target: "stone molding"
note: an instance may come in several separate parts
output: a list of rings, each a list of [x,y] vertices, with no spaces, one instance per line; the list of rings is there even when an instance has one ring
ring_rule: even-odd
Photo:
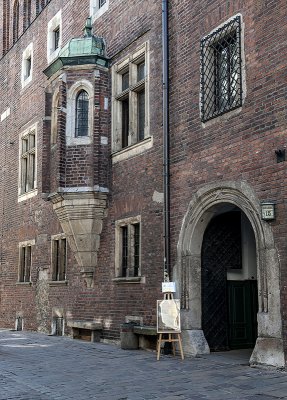
[[[177,285],[177,291],[182,304],[181,320],[183,330],[201,330],[201,248],[204,231],[212,217],[221,211],[222,207],[238,206],[245,214],[253,228],[256,244],[259,311],[257,315],[258,323],[258,338],[250,362],[255,363],[262,363],[264,359],[270,365],[283,366],[284,353],[282,343],[282,328],[280,302],[279,264],[278,252],[275,247],[272,229],[268,222],[261,220],[260,207],[260,202],[251,186],[246,181],[223,181],[206,185],[198,190],[191,199],[186,213],[183,220],[177,248],[177,263],[174,269],[173,279]],[[276,344],[272,347],[276,348],[277,355],[273,359],[264,355],[265,347],[263,343],[265,339],[269,341],[271,337]]]
[[[73,252],[80,268],[80,271],[86,283],[87,287],[93,287],[93,283],[94,273],[97,266],[97,255],[100,244],[100,237],[102,230],[103,220],[106,214],[107,193],[91,191],[81,191],[76,187],[74,192],[58,192],[50,195],[49,198],[53,204],[53,208],[60,222],[62,229],[65,234],[71,249]]]

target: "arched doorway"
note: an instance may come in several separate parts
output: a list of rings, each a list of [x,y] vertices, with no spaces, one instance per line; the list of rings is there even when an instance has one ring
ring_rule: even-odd
[[[202,302],[202,329],[211,351],[217,351],[234,349],[253,348],[257,337],[257,315],[258,311],[256,269],[256,250],[254,234],[249,221],[239,208],[225,205],[225,211],[213,217],[208,224],[203,236],[201,256]]]
[[[177,294],[181,301],[181,322],[184,351],[186,355],[193,355],[207,354],[210,350],[203,330],[202,285],[202,247],[205,232],[212,219],[222,214],[235,211],[240,213],[247,222],[245,225],[251,234],[253,244],[256,274],[252,275],[257,283],[258,290],[257,327],[257,336],[250,360],[250,364],[261,364],[279,366],[285,365],[282,335],[282,322],[280,304],[279,259],[273,236],[272,226],[261,219],[260,204],[255,192],[247,182],[241,181],[222,181],[206,185],[198,190],[191,198],[185,215],[182,222],[177,248],[177,261],[173,271],[173,278],[177,286]],[[235,299],[239,299],[240,290],[236,287],[233,291],[235,295]],[[235,275],[239,272],[235,269],[227,273]],[[235,300],[235,306],[240,303]]]

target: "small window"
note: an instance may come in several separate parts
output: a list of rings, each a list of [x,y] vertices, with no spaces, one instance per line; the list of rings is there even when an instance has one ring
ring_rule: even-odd
[[[61,10],[59,10],[55,16],[48,22],[47,41],[47,56],[48,62],[52,62],[58,55],[61,47],[62,25]]]
[[[24,50],[22,58],[22,70],[21,79],[22,87],[25,87],[32,79],[33,59],[33,43],[29,43],[31,44]]]
[[[31,280],[31,272],[32,258],[31,245],[26,245],[28,246],[24,246],[20,247],[20,251],[19,276],[19,282],[30,282]]]
[[[241,29],[240,16],[237,16],[227,23],[206,37],[201,42],[201,117],[203,122],[207,121],[241,106],[242,104],[242,77],[241,54]]]
[[[36,149],[35,130],[29,131],[21,137],[21,160],[20,158],[21,175],[20,194],[26,193],[35,189],[36,185]]]
[[[89,98],[88,94],[85,90],[81,90],[77,95],[76,100],[76,108],[75,113],[76,117],[75,126],[75,136],[77,137],[88,136],[89,130]]]
[[[66,238],[60,238],[58,239],[53,239],[52,242],[52,280],[55,281],[62,281],[66,280],[66,273],[67,255],[67,251]]]
[[[137,217],[122,221],[116,221],[116,250],[117,254],[116,259],[116,273],[117,277],[136,277],[140,276],[141,243],[140,236],[141,232],[140,219],[141,218]]]
[[[25,80],[29,78],[31,74],[32,60],[30,55],[25,61],[25,78],[24,78]]]

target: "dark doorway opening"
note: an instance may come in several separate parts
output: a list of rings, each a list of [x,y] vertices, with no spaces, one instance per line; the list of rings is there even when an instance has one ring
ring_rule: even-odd
[[[242,249],[246,241],[242,234],[246,229],[242,229],[242,223],[249,224],[248,230],[253,232],[250,224],[246,217],[242,219],[242,213],[238,207],[235,210],[223,213],[212,218],[205,231],[202,246],[202,328],[211,351],[220,351],[234,349],[250,348],[254,346],[257,335],[257,326],[256,317],[258,308],[257,299],[257,284],[256,277],[244,269],[248,263],[242,256]],[[248,237],[249,242],[255,247],[254,233]]]

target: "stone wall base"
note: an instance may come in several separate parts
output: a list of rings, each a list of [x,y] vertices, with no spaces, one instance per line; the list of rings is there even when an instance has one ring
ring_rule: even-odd
[[[285,367],[285,360],[283,347],[283,343],[282,339],[278,338],[270,338],[258,337],[255,346],[250,359],[250,365],[262,365],[278,367]]]
[[[204,354],[208,354],[211,352],[210,351],[209,347],[202,330],[182,330],[182,337],[183,351],[185,356],[196,356]]]

